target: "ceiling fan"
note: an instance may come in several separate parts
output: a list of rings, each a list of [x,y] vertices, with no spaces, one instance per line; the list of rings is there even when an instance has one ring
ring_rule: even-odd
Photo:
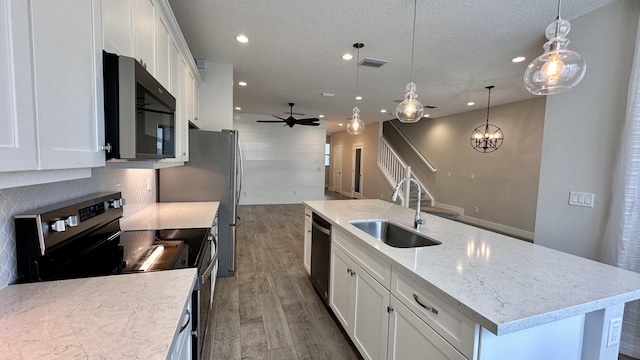
[[[295,119],[293,116],[293,110],[294,103],[287,103],[290,107],[290,115],[287,119],[277,116],[271,115],[280,120],[257,120],[257,122],[266,123],[279,123],[284,122],[286,126],[292,127],[297,124],[299,125],[312,126],[319,126],[320,124],[318,123],[319,119],[317,118],[313,118]]]

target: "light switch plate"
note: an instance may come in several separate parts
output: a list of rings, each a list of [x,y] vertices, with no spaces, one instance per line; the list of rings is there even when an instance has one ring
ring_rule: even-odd
[[[595,194],[582,192],[570,191],[569,201],[569,205],[587,207],[593,208],[594,206]]]

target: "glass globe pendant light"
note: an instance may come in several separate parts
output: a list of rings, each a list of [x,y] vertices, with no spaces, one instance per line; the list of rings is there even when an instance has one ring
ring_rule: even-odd
[[[404,99],[396,108],[396,116],[400,122],[407,123],[414,123],[420,120],[424,113],[423,105],[417,100],[416,89],[416,85],[412,82],[413,62],[414,58],[415,38],[416,16],[417,0],[414,0],[414,15],[413,24],[412,47],[411,60],[410,81],[405,88],[406,92]]]
[[[358,135],[363,133],[365,126],[364,122],[360,118],[360,110],[356,105],[352,111],[352,118],[347,124],[347,133],[353,135]],[[358,80],[359,52],[362,47],[364,47],[364,43],[356,43],[352,45],[357,49],[356,74],[356,85],[355,98],[358,98]]]
[[[545,31],[545,35],[548,40],[544,45],[544,53],[534,60],[528,65],[524,75],[524,84],[528,91],[535,95],[550,95],[565,92],[571,89],[581,81],[586,71],[586,63],[584,59],[581,55],[574,51],[567,49],[569,41],[566,37],[570,30],[570,25],[569,21],[562,19],[560,15],[560,0],[558,2],[558,14],[556,20],[547,27]]]

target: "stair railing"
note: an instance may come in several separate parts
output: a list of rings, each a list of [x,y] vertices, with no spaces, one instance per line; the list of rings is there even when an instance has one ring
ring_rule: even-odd
[[[385,138],[381,136],[379,143],[378,161],[377,162],[379,168],[391,187],[394,188],[400,181],[406,177],[411,176],[411,167],[406,164],[398,155]],[[407,183],[399,194],[402,202],[402,206],[407,207],[409,206],[409,195],[410,189]],[[430,205],[433,207],[434,199],[432,195],[422,184],[418,179],[414,177],[420,184],[425,199],[429,199]]]
[[[431,172],[436,172],[436,168],[428,161],[412,143],[403,133],[397,126],[393,121],[389,121],[388,123],[398,134],[406,143],[410,148],[427,167]]]

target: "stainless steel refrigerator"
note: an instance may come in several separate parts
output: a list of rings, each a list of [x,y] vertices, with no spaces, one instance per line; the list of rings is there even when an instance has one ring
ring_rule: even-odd
[[[224,277],[233,276],[235,272],[235,240],[237,219],[237,207],[241,190],[242,176],[242,159],[239,144],[237,130],[224,130],[217,132],[193,129],[189,130],[189,161],[183,166],[159,170],[158,181],[158,202],[180,202],[216,201],[220,202],[218,213],[218,234],[219,258],[217,277]]]

